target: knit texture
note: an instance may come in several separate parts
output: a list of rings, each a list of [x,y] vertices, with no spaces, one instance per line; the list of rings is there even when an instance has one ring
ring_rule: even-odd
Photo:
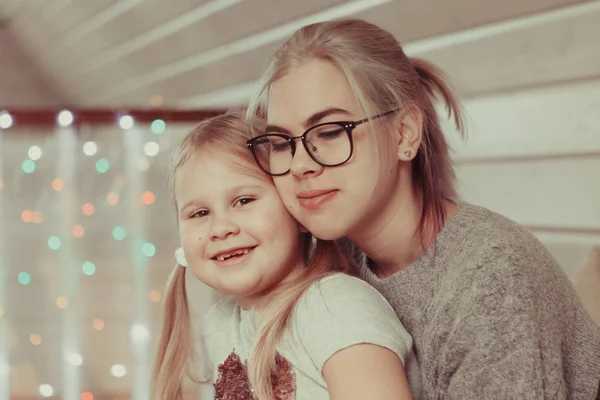
[[[432,247],[419,260],[392,276],[380,279],[368,268],[368,260],[359,252],[351,248],[360,265],[362,278],[381,292],[387,299],[412,337],[421,375],[423,398],[431,399],[600,399],[600,329],[585,310],[566,275],[546,249],[531,233],[511,220],[483,208],[460,202],[458,211],[446,224],[438,237],[435,255]]]

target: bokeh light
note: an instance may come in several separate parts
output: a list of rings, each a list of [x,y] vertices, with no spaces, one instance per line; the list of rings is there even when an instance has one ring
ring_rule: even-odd
[[[93,329],[94,329],[98,331],[103,330],[105,326],[105,324],[103,320],[99,318],[95,318],[94,320],[93,318],[92,325]]]
[[[52,188],[56,191],[60,191],[64,189],[64,184],[63,180],[59,178],[55,178],[52,182]]]
[[[67,298],[61,296],[56,299],[56,303],[57,307],[61,309],[65,309],[67,308],[69,303]]]
[[[156,156],[159,152],[160,149],[158,143],[151,141],[152,142],[147,142],[144,146],[144,153],[148,156]]]
[[[30,343],[35,346],[36,346],[40,345],[42,340],[40,335],[36,334],[30,334],[29,339]]]
[[[120,364],[116,364],[111,367],[111,373],[114,377],[118,377],[119,378],[125,376],[127,372],[126,367]]]
[[[156,250],[155,246],[151,243],[144,243],[142,246],[142,254],[147,257],[151,257],[155,255],[156,251]]]
[[[147,191],[142,194],[142,202],[147,205],[153,204],[155,201],[155,196],[153,192]]]
[[[148,296],[151,302],[160,302],[162,298],[162,293],[158,290],[152,290],[151,292],[150,290],[149,296]]]
[[[68,110],[63,110],[58,114],[57,119],[57,121],[60,127],[67,127],[71,125],[74,121],[74,117],[72,113]]]
[[[26,160],[22,162],[22,169],[26,174],[30,174],[34,172],[36,168],[35,162],[33,160],[29,159]]]
[[[101,158],[96,161],[96,168],[97,172],[101,173],[105,173],[109,170],[110,166],[109,162],[105,158]]]
[[[0,128],[2,129],[6,129],[10,128],[13,124],[13,119],[11,115],[7,112],[3,111],[4,112],[0,112]]]
[[[70,364],[74,366],[81,366],[83,363],[83,359],[81,355],[77,353],[73,353],[69,355],[67,359]]]
[[[31,146],[28,151],[28,155],[31,160],[36,161],[40,159],[42,155],[42,151],[40,147],[38,146]]]
[[[0,190],[2,190],[4,186],[4,183],[2,179],[0,179]]]
[[[82,268],[83,273],[88,276],[93,276],[96,271],[96,269],[95,264],[89,261],[87,261],[83,263]]]
[[[165,131],[166,127],[166,124],[164,120],[160,119],[155,119],[151,124],[150,128],[152,133],[157,134],[161,134]]]
[[[163,105],[163,98],[161,95],[155,94],[150,97],[150,105],[153,107],[159,107]]]
[[[95,208],[93,204],[89,203],[85,203],[82,208],[82,211],[84,215],[89,216],[93,215],[95,212]]]
[[[54,391],[51,385],[46,384],[42,384],[41,386],[40,384],[39,390],[40,394],[44,397],[51,397],[54,393]]]
[[[121,226],[116,226],[118,227],[114,227],[112,232],[113,238],[119,241],[123,240],[126,236],[126,232],[125,228]]]
[[[72,232],[75,237],[79,238],[83,237],[83,236],[85,232],[84,228],[80,225],[76,225],[72,228]]]
[[[24,210],[21,214],[21,218],[25,223],[29,223],[33,221],[33,212],[29,210]]]
[[[106,200],[109,204],[113,206],[117,204],[119,200],[119,195],[116,193],[112,192],[107,195]]]
[[[62,244],[60,238],[59,238],[56,236],[51,236],[48,240],[48,247],[53,250],[59,250]]]
[[[94,397],[92,393],[90,392],[83,392],[81,395],[81,400],[94,400]]]
[[[25,272],[20,272],[17,277],[18,281],[21,285],[26,286],[30,284],[32,280],[32,279],[29,273]]]
[[[92,156],[96,154],[98,149],[97,145],[96,143],[92,141],[89,141],[84,144],[83,149],[84,154],[88,156]]]
[[[128,115],[124,115],[119,118],[119,125],[121,129],[126,130],[131,129],[134,125],[135,123],[134,118]]]
[[[4,311],[3,307],[0,306],[0,317],[1,319],[4,315]]]

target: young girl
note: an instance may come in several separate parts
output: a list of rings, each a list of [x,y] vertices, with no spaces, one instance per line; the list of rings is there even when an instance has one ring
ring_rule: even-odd
[[[425,61],[407,57],[397,40],[383,29],[361,20],[340,20],[313,24],[297,30],[276,52],[264,76],[262,89],[265,99],[258,95],[249,108],[248,115],[256,115],[260,99],[265,101],[268,126],[261,135],[248,142],[261,168],[273,177],[284,203],[293,216],[316,237],[327,240],[348,239],[365,253],[355,252],[362,278],[379,290],[388,300],[414,339],[425,398],[529,398],[594,399],[598,394],[600,375],[600,330],[586,312],[563,271],[535,237],[515,223],[488,210],[457,200],[453,167],[435,105],[437,99],[444,101],[460,132],[463,128],[459,105],[440,70]]]
[[[390,306],[376,290],[354,276],[354,265],[334,243],[318,240],[312,252],[311,238],[287,212],[270,178],[257,168],[245,145],[252,131],[263,131],[265,126],[255,120],[248,123],[238,114],[230,113],[201,123],[188,134],[176,152],[171,178],[177,210],[181,248],[176,253],[178,265],[173,272],[165,302],[163,330],[161,335],[155,371],[155,392],[158,399],[170,400],[182,397],[182,380],[191,361],[194,380],[214,382],[215,399],[263,400],[374,399],[411,399],[407,375],[417,398],[419,389],[415,361],[411,352],[412,341]],[[192,341],[184,277],[187,269],[202,282],[225,295],[206,315],[200,336],[200,360],[192,357]]]

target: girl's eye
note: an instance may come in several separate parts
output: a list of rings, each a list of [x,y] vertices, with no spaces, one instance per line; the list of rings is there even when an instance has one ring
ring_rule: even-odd
[[[256,199],[248,197],[244,197],[239,199],[235,202],[235,206],[241,206],[249,204],[255,201]]]
[[[200,210],[193,212],[190,216],[190,218],[201,218],[209,215],[209,212],[206,210]]]

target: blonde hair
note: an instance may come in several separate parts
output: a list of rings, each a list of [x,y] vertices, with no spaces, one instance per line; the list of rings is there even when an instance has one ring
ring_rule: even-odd
[[[275,364],[276,347],[288,327],[294,308],[301,296],[312,283],[334,272],[342,272],[353,275],[357,273],[356,264],[333,242],[317,240],[313,256],[309,257],[311,237],[307,235],[303,248],[306,252],[307,266],[298,277],[278,287],[270,293],[269,301],[260,311],[260,323],[257,335],[257,342],[248,363],[249,379],[257,399],[262,400],[273,399],[272,374]],[[185,267],[177,266],[171,275],[164,304],[162,328],[158,349],[154,373],[154,392],[157,399],[166,400],[182,399],[182,380],[187,375],[194,380],[190,364],[193,360],[192,334],[185,282]],[[201,122],[182,140],[175,153],[170,174],[171,184],[173,188],[179,172],[200,150],[205,150],[209,147],[213,150],[217,149],[234,155],[240,167],[267,180],[272,179],[260,170],[245,143],[252,136],[253,132],[264,130],[264,121],[258,118],[244,119],[242,112],[232,111]]]
[[[420,193],[423,203],[422,213],[418,229],[422,239],[426,228],[438,233],[446,218],[444,204],[446,200],[456,198],[455,176],[447,145],[434,104],[439,95],[445,103],[449,117],[453,117],[457,129],[464,138],[465,132],[461,108],[452,90],[445,80],[443,72],[427,61],[407,57],[398,41],[388,32],[371,23],[355,19],[348,19],[316,23],[301,28],[282,44],[276,52],[263,76],[259,93],[251,100],[247,115],[266,115],[266,109],[262,109],[261,102],[268,93],[270,86],[296,68],[311,60],[329,61],[344,73],[352,90],[364,111],[370,116],[403,107],[417,107],[423,115],[423,129],[422,146],[412,162],[412,179]]]

